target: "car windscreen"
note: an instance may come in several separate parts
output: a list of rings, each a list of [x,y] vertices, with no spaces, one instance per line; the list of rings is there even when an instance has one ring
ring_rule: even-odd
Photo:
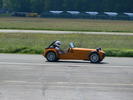
[[[70,48],[74,48],[75,47],[73,42],[70,42],[69,45]]]

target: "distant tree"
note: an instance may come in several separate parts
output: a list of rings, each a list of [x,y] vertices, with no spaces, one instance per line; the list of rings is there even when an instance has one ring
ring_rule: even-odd
[[[133,12],[133,8],[132,7],[133,1],[131,0],[114,0],[115,4],[114,2],[115,7],[114,11],[115,10],[119,12]]]
[[[30,11],[34,12],[38,12],[40,13],[44,11],[55,10],[70,10],[87,11],[97,11],[101,12],[105,11],[122,12],[133,12],[132,6],[133,2],[133,0],[0,0],[0,8],[8,8],[10,10],[15,11],[30,12]]]
[[[45,1],[43,0],[31,0],[31,11],[34,12],[38,12],[39,13],[44,11],[44,7]]]
[[[51,10],[52,2],[52,0],[44,0],[44,10],[47,11]]]
[[[89,5],[88,0],[78,0],[76,7],[79,8],[76,10],[81,11],[88,11],[90,8],[90,3]]]
[[[63,0],[51,0],[51,8],[50,6],[51,10],[63,10],[62,6],[63,4]]]
[[[30,11],[30,0],[3,0],[3,7],[6,8],[7,8],[14,11],[22,11],[22,12],[26,11]]]
[[[31,10],[30,4],[30,0],[17,0],[19,5],[18,11],[26,12],[30,12]]]
[[[77,1],[75,2],[75,0],[64,0],[63,3],[65,4],[61,5],[64,7],[64,10],[76,10],[77,9],[75,4],[77,3]]]
[[[3,6],[3,0],[0,0],[0,8],[4,7]]]
[[[2,3],[3,1],[3,6],[2,4],[3,8],[6,8],[10,10],[16,10],[13,8],[17,8],[18,4],[17,6],[17,0],[3,0]]]

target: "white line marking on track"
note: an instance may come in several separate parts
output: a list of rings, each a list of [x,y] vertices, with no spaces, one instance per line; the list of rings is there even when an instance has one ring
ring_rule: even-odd
[[[76,31],[56,31],[42,30],[18,30],[4,29],[0,29],[0,32],[7,33],[37,33],[50,34],[98,34],[102,35],[100,34],[111,35],[128,35],[133,36],[133,33],[127,33],[113,32],[90,32]]]
[[[104,86],[133,86],[133,84],[131,83],[83,83],[79,82],[81,83],[77,82],[35,82],[21,81],[12,80],[8,81],[10,80],[6,80],[1,82],[0,83],[10,83],[23,84],[37,84],[50,85],[55,85],[59,86],[57,85],[61,86],[65,85],[66,86],[76,86],[80,85],[84,86],[89,85]]]

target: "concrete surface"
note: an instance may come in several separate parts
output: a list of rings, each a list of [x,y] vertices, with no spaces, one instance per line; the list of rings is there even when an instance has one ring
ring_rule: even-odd
[[[0,100],[133,100],[133,58],[115,58],[109,57],[104,60],[101,64],[92,64],[86,61],[61,61],[54,63],[46,62],[46,60],[40,55],[27,55],[7,54],[0,54]]]
[[[99,34],[112,35],[128,35],[133,36],[133,33],[127,33],[121,32],[123,33],[117,32],[87,32],[73,31],[56,31],[42,30],[22,30],[8,29],[0,29],[0,32],[5,33],[37,33],[50,34],[81,34],[79,33],[84,34]]]

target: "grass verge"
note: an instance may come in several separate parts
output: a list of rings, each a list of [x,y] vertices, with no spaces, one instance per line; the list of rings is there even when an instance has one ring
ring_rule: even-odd
[[[0,53],[18,53],[35,54],[39,54],[43,53],[44,48],[46,48],[51,42],[55,40],[59,40],[63,42],[62,48],[67,50],[69,42],[73,42],[75,43],[77,47],[88,48],[96,48],[100,47],[104,49],[106,51],[106,55],[109,56],[129,57],[133,57],[133,36],[126,36],[108,35],[96,35],[78,34],[41,34],[23,33],[4,33],[0,33]]]
[[[9,17],[3,18],[5,17],[0,17],[0,29],[22,29],[29,30],[27,29],[34,30],[52,30],[69,31],[87,31],[104,32],[133,32],[133,21],[128,21],[112,20],[98,20],[82,19],[71,19],[47,18],[31,18],[15,17]]]

